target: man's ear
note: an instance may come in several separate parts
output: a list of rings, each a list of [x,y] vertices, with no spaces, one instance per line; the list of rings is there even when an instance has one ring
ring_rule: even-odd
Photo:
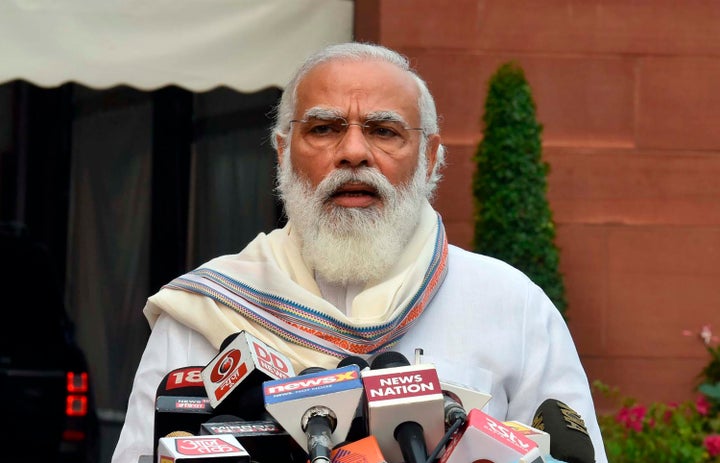
[[[278,165],[281,165],[283,161],[286,149],[286,136],[279,135],[275,135],[275,139],[277,148]]]
[[[431,178],[430,177],[435,167],[437,160],[437,155],[440,144],[441,139],[439,134],[433,134],[428,136],[425,155],[427,160],[427,178]]]

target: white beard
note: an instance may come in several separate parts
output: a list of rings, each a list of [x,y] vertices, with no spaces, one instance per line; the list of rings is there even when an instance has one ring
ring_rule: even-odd
[[[297,229],[302,241],[301,253],[306,262],[317,274],[330,283],[339,285],[362,284],[381,280],[396,262],[417,226],[428,191],[425,156],[420,153],[418,165],[410,182],[395,188],[377,169],[365,167],[355,169],[345,168],[334,170],[313,190],[309,182],[299,177],[292,167],[289,146],[285,160],[278,169],[278,188],[288,217]],[[383,205],[363,208],[348,208],[334,205],[329,199],[339,187],[351,181],[363,183],[374,186]]]

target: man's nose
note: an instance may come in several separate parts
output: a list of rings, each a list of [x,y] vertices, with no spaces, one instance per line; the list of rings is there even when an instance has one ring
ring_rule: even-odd
[[[365,136],[363,131],[363,127],[356,123],[350,123],[346,128],[344,135],[340,140],[336,148],[336,164],[339,168],[340,166],[349,167],[372,166],[374,163],[374,157],[372,147]]]

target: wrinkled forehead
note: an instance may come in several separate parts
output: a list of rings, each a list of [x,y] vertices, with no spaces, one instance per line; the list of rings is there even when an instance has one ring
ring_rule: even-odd
[[[366,120],[378,114],[393,114],[409,124],[416,124],[420,122],[419,105],[419,90],[415,81],[410,73],[388,62],[377,60],[354,61],[348,60],[334,60],[317,66],[306,74],[297,87],[294,117],[302,119],[311,111],[316,112],[320,109],[350,120]]]

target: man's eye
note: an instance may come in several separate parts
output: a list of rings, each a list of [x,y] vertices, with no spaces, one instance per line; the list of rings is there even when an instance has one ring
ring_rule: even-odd
[[[339,124],[335,123],[314,123],[309,126],[307,131],[309,134],[321,136],[326,135],[330,135],[338,133],[341,131]]]
[[[379,138],[391,138],[400,136],[400,132],[393,126],[384,124],[369,124],[367,128],[367,133],[372,136]]]

